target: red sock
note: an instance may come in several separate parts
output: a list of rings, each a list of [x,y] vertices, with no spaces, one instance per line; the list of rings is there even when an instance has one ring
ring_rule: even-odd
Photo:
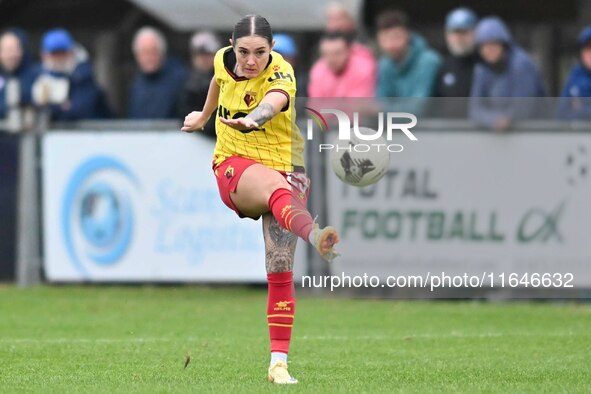
[[[289,190],[285,188],[279,188],[271,194],[268,204],[275,218],[281,226],[291,232],[296,234],[307,242],[310,233],[313,227],[313,218],[302,201]]]
[[[270,273],[267,274],[268,282],[268,301],[267,316],[270,338],[271,352],[277,352],[288,353],[294,316],[295,310],[295,289],[293,281],[293,274],[290,270],[286,272]]]

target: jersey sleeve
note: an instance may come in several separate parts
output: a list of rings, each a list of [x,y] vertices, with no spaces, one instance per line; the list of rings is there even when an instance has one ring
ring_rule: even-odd
[[[288,100],[286,106],[281,110],[283,111],[287,110],[290,104],[291,98],[296,96],[296,81],[294,71],[291,65],[282,58],[277,64],[273,66],[273,72],[266,82],[265,95],[274,92],[278,92],[284,94]]]

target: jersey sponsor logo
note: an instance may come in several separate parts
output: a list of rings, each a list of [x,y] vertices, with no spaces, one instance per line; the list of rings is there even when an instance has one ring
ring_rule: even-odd
[[[275,311],[291,311],[292,307],[288,305],[291,304],[291,301],[280,301],[275,304],[274,312]]]
[[[221,105],[219,105],[218,110],[218,116],[222,117],[226,119],[230,118],[231,112],[226,108]]]
[[[231,111],[223,106],[219,104],[218,111],[218,116],[222,117],[226,119],[236,119],[244,117],[245,117],[249,114],[247,112],[243,112],[239,111],[232,115]],[[236,130],[239,131],[245,134],[255,131],[265,131],[264,127],[260,128],[256,128],[248,130]]]
[[[243,99],[246,104],[246,105],[250,107],[252,103],[254,103],[256,99],[256,92],[251,91],[247,91]]]
[[[222,117],[226,119],[236,119],[247,116],[248,114],[249,113],[239,111],[232,115],[231,111],[221,105],[219,105],[218,110],[218,116]]]
[[[281,79],[288,79],[292,82],[294,82],[293,79],[292,75],[290,73],[280,72],[276,71],[272,76],[268,78],[267,82],[272,82]]]

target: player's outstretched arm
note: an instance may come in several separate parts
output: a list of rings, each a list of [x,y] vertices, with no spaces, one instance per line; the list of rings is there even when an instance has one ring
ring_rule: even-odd
[[[266,95],[258,106],[250,113],[246,117],[234,119],[219,118],[221,122],[237,130],[248,130],[258,128],[271,119],[287,105],[287,98],[282,92],[271,92]]]
[[[197,130],[202,130],[209,119],[217,107],[219,96],[219,87],[214,76],[210,83],[210,84],[206,101],[203,107],[202,111],[194,111],[186,116],[181,131],[188,132],[193,132]]]

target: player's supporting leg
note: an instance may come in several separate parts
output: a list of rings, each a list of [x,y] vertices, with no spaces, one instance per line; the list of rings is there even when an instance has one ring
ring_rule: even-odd
[[[290,384],[297,383],[297,380],[290,375],[287,369],[287,361],[295,310],[295,289],[293,281],[293,261],[297,239],[294,234],[281,227],[272,213],[265,213],[263,217],[263,230],[266,254],[266,267],[268,282],[268,293],[267,316],[270,337],[271,359],[268,374],[269,381],[280,384]]]
[[[322,257],[330,261],[337,255],[332,246],[339,241],[337,232],[334,228],[329,226],[321,229],[317,226],[302,200],[297,196],[298,192],[294,191],[282,174],[261,164],[254,164],[246,169],[241,176],[235,192],[231,196],[233,202],[244,215],[257,217],[270,210],[282,228],[294,233],[306,241],[313,244]]]

